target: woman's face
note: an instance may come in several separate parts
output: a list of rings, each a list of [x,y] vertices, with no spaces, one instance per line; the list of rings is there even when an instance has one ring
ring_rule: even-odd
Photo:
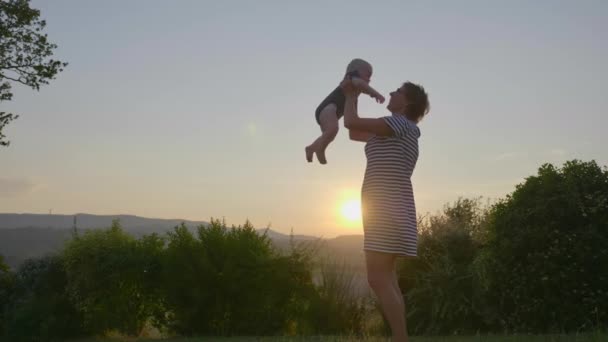
[[[398,89],[390,93],[390,98],[388,104],[386,108],[393,113],[399,113],[404,114],[407,103],[407,100],[402,89],[398,87]]]

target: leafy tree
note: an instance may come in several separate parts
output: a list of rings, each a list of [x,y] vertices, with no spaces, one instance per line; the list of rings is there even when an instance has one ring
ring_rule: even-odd
[[[22,84],[38,91],[40,86],[48,83],[68,64],[51,58],[56,45],[48,41],[47,35],[43,33],[46,22],[40,18],[40,11],[30,7],[29,0],[1,0],[0,5],[0,101],[12,100],[12,83]],[[0,112],[0,146],[8,146],[9,142],[1,130],[18,116],[11,113]]]
[[[2,274],[7,273],[11,270],[10,269],[8,265],[4,262],[4,256],[0,254],[0,271]]]
[[[66,292],[67,279],[62,261],[57,255],[38,259],[29,259],[20,266],[13,279],[12,290],[6,308],[5,320],[6,328],[4,332],[8,341],[54,341],[83,336],[85,332],[83,318],[77,311],[70,301]]]
[[[565,163],[561,169],[547,163],[538,169],[538,174],[527,178],[513,193],[492,208],[490,219],[489,243],[483,258],[486,270],[490,298],[500,314],[501,322],[506,329],[531,332],[560,331],[571,331],[604,327],[608,321],[608,221],[608,171],[599,167],[595,161],[585,162],[574,160]]]
[[[0,336],[2,336],[5,330],[6,315],[8,308],[9,299],[13,290],[14,276],[10,271],[9,267],[4,262],[4,257],[0,253]]]
[[[163,245],[163,241],[155,235],[145,237],[138,241],[123,231],[118,222],[114,221],[110,229],[88,231],[68,242],[63,253],[68,280],[68,291],[79,312],[83,314],[86,328],[97,334],[110,330],[116,330],[129,335],[138,335],[148,320],[157,313],[160,305],[158,276]]]
[[[165,262],[163,266],[166,300],[169,316],[168,320],[170,329],[181,334],[190,335],[264,335],[280,333],[289,329],[303,311],[308,292],[312,287],[310,270],[305,262],[295,254],[282,256],[274,250],[268,237],[255,231],[249,221],[243,226],[228,228],[225,223],[212,219],[209,227],[199,226],[195,237],[183,224],[169,234]]]

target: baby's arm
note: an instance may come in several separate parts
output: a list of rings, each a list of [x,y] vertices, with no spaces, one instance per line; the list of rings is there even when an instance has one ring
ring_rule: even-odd
[[[376,99],[378,103],[383,103],[385,100],[383,96],[366,82],[362,79],[357,77],[353,77],[352,80],[353,85],[362,92]]]

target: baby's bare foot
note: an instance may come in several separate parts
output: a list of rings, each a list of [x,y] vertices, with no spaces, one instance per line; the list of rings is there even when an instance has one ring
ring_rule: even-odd
[[[305,149],[306,155],[306,159],[309,163],[313,161],[313,158],[314,150],[311,146],[307,146]]]
[[[316,151],[317,158],[320,164],[326,164],[327,162],[325,155],[325,151],[324,149],[320,149]]]

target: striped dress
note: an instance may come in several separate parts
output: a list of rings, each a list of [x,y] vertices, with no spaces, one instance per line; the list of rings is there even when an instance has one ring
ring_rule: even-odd
[[[395,114],[383,118],[394,133],[391,137],[373,136],[365,146],[367,164],[362,189],[362,210],[364,233],[364,250],[382,252],[404,256],[417,256],[417,224],[415,204],[411,178],[414,169],[418,158],[418,139],[420,135],[420,131],[416,123],[399,114]]]

